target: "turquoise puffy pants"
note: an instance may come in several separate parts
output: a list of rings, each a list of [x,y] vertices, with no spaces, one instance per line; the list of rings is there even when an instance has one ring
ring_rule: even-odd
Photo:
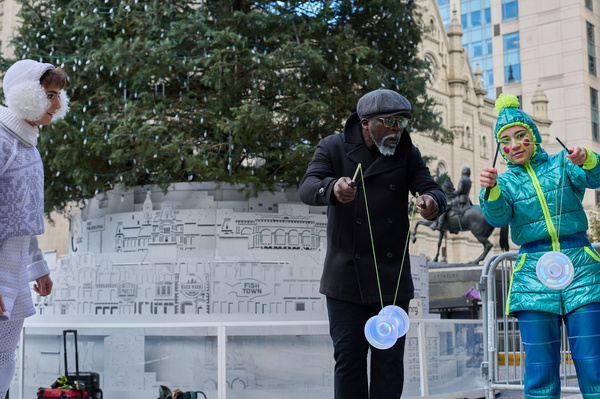
[[[552,313],[533,311],[519,311],[517,315],[521,337],[525,351],[525,398],[530,399],[560,399],[560,355],[561,337],[560,328],[563,317]],[[581,307],[571,312],[564,317],[572,357],[576,370],[580,389],[584,399],[600,399],[600,303],[593,303]]]

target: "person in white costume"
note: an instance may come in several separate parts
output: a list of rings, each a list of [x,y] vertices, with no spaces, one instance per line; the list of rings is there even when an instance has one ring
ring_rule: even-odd
[[[38,245],[37,235],[44,233],[44,172],[41,157],[36,147],[39,128],[65,116],[68,109],[68,98],[64,90],[67,77],[66,73],[50,64],[25,59],[14,63],[5,74],[3,81],[6,107],[0,105],[0,399],[5,397],[15,371],[15,351],[23,324],[24,319],[35,314],[29,282],[34,281],[33,290],[41,296],[48,296],[53,288],[47,264]]]

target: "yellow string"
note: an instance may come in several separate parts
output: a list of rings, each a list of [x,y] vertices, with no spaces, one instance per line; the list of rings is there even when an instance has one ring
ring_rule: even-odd
[[[567,158],[565,156],[562,167],[561,176],[562,182],[560,192],[560,201],[558,201],[558,191],[555,195],[555,203],[556,201],[555,210],[557,218],[557,240],[559,241],[560,237],[561,221],[562,209],[564,193],[564,182]],[[556,139],[554,143],[555,151],[556,149],[557,141]],[[562,152],[562,150],[558,153]],[[566,150],[568,154],[568,150]]]
[[[361,180],[363,188],[363,192],[364,196],[366,213],[367,215],[367,219],[370,236],[372,246],[374,262],[379,293],[381,304],[382,309],[384,308],[382,295],[378,270],[377,264],[376,253],[374,244],[374,240],[371,226],[369,210],[367,199],[363,172],[362,167],[359,163],[359,167],[361,175]]]
[[[382,310],[384,307],[382,292],[378,270],[374,240],[370,219],[369,209],[367,199],[366,190],[363,173],[362,167],[359,163],[358,167],[360,171],[364,197],[365,201],[365,206],[370,237],[372,246],[375,269],[380,299]],[[401,279],[402,273],[405,257],[407,250],[408,240],[410,236],[411,225],[415,211],[416,201],[414,201],[410,219],[409,221],[407,237],[404,250],[395,294],[394,299],[392,304],[395,305]]]
[[[561,174],[562,172],[561,179],[562,181],[560,193],[560,204],[558,208],[558,215],[557,213],[558,220],[557,239],[560,244],[560,231],[561,227],[562,211],[564,192],[564,184],[566,165],[567,159],[565,155],[563,162],[562,169]]]
[[[414,215],[416,212],[416,198],[415,200],[412,204],[413,206],[411,210],[411,215],[408,226],[408,232],[406,238],[405,246],[404,248],[398,280],[395,294],[394,298],[393,303],[395,306],[397,295],[399,290],[399,286],[401,279],[402,271],[407,250],[410,234],[412,222]],[[418,191],[417,193],[416,192],[418,198]]]

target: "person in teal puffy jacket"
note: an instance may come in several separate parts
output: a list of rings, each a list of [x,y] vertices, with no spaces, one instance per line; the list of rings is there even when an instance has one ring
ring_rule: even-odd
[[[587,235],[588,221],[582,205],[585,188],[600,188],[600,171],[599,154],[577,146],[550,156],[541,146],[541,137],[536,125],[526,113],[518,109],[519,103],[515,95],[500,94],[495,107],[498,116],[495,132],[498,149],[507,162],[508,171],[500,175],[494,167],[484,167],[480,175],[481,191],[480,204],[487,221],[496,228],[510,223],[512,241],[520,247],[512,275],[506,313],[517,318],[525,351],[525,397],[539,399],[560,399],[560,367],[561,323],[565,324],[581,391],[584,398],[600,399],[600,256],[592,247]],[[545,262],[549,255],[553,260]]]

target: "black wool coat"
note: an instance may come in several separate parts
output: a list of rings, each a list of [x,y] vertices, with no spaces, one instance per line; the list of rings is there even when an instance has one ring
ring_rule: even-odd
[[[394,300],[406,300],[414,298],[414,289],[408,252],[409,219],[408,206],[409,193],[429,194],[437,202],[440,214],[446,209],[446,197],[431,175],[421,156],[420,151],[413,145],[408,132],[404,131],[394,155],[390,156],[376,155],[365,146],[359,116],[354,112],[346,122],[344,133],[331,135],[320,141],[299,187],[300,200],[309,205],[328,205],[327,250],[320,286],[320,293],[342,301],[361,304],[380,304],[382,299],[387,305]],[[333,194],[333,186],[340,177],[353,177],[359,163],[366,164],[372,163],[356,177],[357,190],[354,200],[345,204],[339,203]],[[400,271],[400,282],[397,290]]]

